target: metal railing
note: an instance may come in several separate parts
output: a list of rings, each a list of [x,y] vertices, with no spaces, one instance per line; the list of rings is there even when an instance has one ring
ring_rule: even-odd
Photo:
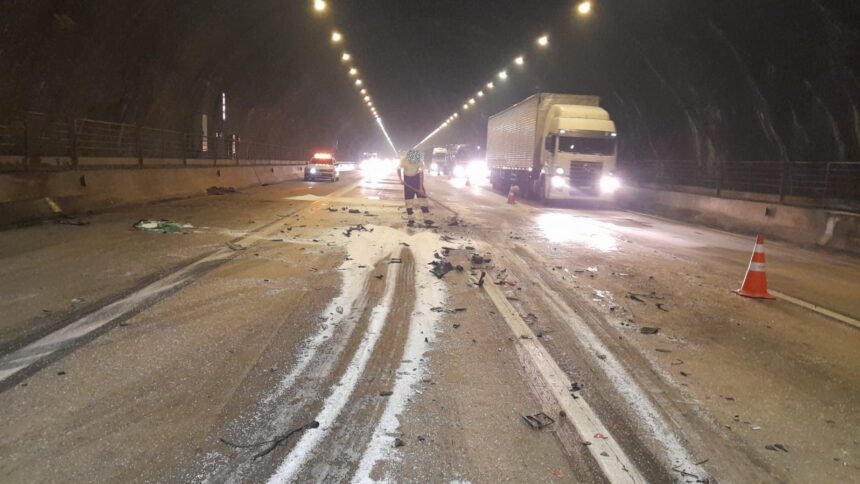
[[[625,164],[625,171],[634,183],[664,188],[696,187],[711,190],[713,195],[735,199],[739,193],[768,195],[780,202],[786,202],[807,204],[801,199],[812,199],[818,201],[815,205],[837,208],[860,207],[860,162],[842,161],[821,162],[767,161],[726,161],[710,164],[703,164],[688,160],[645,160]]]
[[[289,165],[301,164],[310,158],[311,150],[297,149],[283,145],[242,139],[231,135],[207,136],[163,129],[79,118],[64,120],[31,111],[23,120],[0,124],[0,171],[20,171],[70,169],[135,165],[139,167],[203,165],[258,164]]]

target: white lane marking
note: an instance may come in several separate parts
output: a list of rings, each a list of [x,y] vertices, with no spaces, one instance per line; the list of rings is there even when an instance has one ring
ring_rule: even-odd
[[[575,399],[568,393],[571,383],[568,377],[553,359],[546,349],[538,342],[535,335],[507,300],[504,294],[493,284],[487,283],[483,287],[513,332],[515,341],[537,370],[556,401],[573,425],[583,442],[592,443],[587,448],[610,483],[642,483],[646,482],[636,467],[583,397]],[[601,433],[605,438],[595,438]]]
[[[284,483],[293,480],[297,473],[312,456],[317,445],[332,430],[332,426],[351,396],[370,358],[383,330],[391,308],[397,281],[397,275],[401,266],[397,264],[390,264],[387,272],[385,292],[381,301],[372,311],[367,330],[349,365],[339,381],[325,401],[322,409],[316,418],[320,425],[318,429],[304,433],[299,441],[268,481],[270,483]]]
[[[408,335],[400,365],[395,373],[397,376],[382,415],[377,423],[370,441],[360,461],[352,482],[372,482],[370,475],[377,463],[384,459],[392,459],[395,455],[393,434],[400,426],[399,418],[413,393],[414,386],[426,375],[426,359],[422,359],[432,343],[424,342],[427,335],[435,334],[437,328],[442,319],[440,313],[431,311],[431,308],[444,306],[447,295],[445,283],[426,269],[428,263],[434,260],[433,252],[438,250],[440,239],[430,232],[422,232],[409,239],[417,271],[415,277],[415,306],[410,317]]]
[[[536,277],[531,279],[538,289],[549,298],[552,303],[551,307],[562,320],[566,322],[573,332],[594,355],[598,354],[605,355],[604,359],[599,360],[600,365],[621,396],[625,399],[638,417],[638,422],[646,428],[651,436],[664,450],[670,467],[682,466],[683,470],[705,477],[708,473],[700,466],[681,442],[676,432],[656,408],[633,377],[593,331],[561,298],[555,291],[549,288],[540,278]],[[540,256],[527,246],[519,246],[540,261]],[[528,266],[518,255],[512,254],[523,266]]]
[[[769,292],[776,297],[813,311],[844,323],[854,327],[860,330],[860,321],[852,317],[829,309],[810,302],[805,301],[769,288]]]
[[[80,338],[131,312],[144,303],[155,300],[177,287],[190,281],[191,272],[203,265],[216,261],[225,260],[231,255],[229,250],[220,250],[214,254],[192,264],[173,274],[158,280],[138,291],[95,311],[32,343],[3,357],[0,361],[0,381],[5,380],[43,358],[62,348],[72,341]]]
[[[236,255],[231,249],[220,249],[212,254],[152,283],[137,291],[117,301],[88,314],[32,343],[0,358],[0,382],[5,380],[42,359],[82,337],[133,311],[145,303],[156,300],[176,287],[191,281],[191,275],[194,270],[206,264],[226,261]],[[240,239],[235,245],[247,247],[276,233],[281,229],[279,223],[285,216],[261,228],[259,232]],[[331,196],[338,197],[356,188],[361,182],[355,182],[334,192]]]

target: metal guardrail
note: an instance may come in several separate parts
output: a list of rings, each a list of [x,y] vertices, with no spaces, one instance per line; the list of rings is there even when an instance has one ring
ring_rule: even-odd
[[[208,136],[148,127],[86,119],[61,120],[39,113],[30,112],[21,120],[0,125],[0,158],[0,170],[13,171],[48,170],[137,165],[141,167],[153,166],[254,164],[293,165],[302,163],[310,157],[312,151],[296,149],[283,145],[247,140],[232,136]]]
[[[691,187],[710,189],[714,195],[729,198],[736,192],[772,195],[782,202],[787,199],[807,198],[824,201],[818,205],[842,208],[847,205],[839,202],[844,201],[853,207],[860,202],[860,162],[842,161],[821,162],[767,161],[725,161],[714,164],[703,164],[689,160],[646,160],[628,164],[625,168],[628,176],[634,183],[653,185],[664,188]]]

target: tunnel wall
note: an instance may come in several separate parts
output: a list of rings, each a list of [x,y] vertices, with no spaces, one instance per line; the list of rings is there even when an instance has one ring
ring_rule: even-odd
[[[61,214],[73,215],[159,201],[204,195],[209,187],[216,186],[244,188],[302,178],[304,166],[261,165],[257,166],[225,166],[128,169],[92,169],[51,172],[13,173],[0,174],[0,227],[54,217]]]
[[[759,234],[805,246],[814,246],[834,248],[860,254],[860,214],[832,210],[792,206],[773,202],[723,198],[700,194],[627,186],[618,199],[624,207],[632,210],[652,213],[676,219],[683,220],[741,233]]]

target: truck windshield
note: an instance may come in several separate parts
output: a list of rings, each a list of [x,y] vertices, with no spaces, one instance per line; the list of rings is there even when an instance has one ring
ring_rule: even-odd
[[[594,155],[613,155],[615,152],[615,139],[607,138],[595,138],[581,137],[561,136],[559,139],[559,144],[558,148],[559,152],[563,152]]]

